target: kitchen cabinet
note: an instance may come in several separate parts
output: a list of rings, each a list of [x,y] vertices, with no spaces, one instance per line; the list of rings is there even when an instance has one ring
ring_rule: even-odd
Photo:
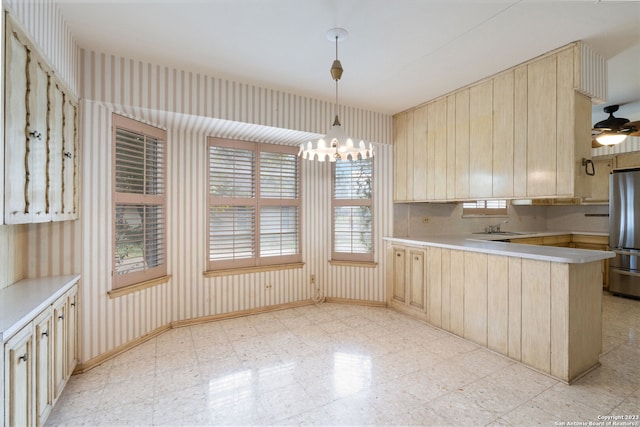
[[[27,279],[0,291],[0,306],[3,311],[3,316],[0,320],[0,336],[4,345],[0,366],[3,366],[3,379],[0,383],[0,394],[4,396],[2,403],[3,422],[5,426],[43,426],[68,380],[77,361],[77,328],[76,301],[78,285],[78,276],[62,276],[53,278]]]
[[[578,249],[597,250],[603,250],[605,251],[610,250],[609,245],[609,237],[607,236],[573,234],[571,246]],[[609,259],[603,259],[601,266],[603,281],[603,289],[609,289],[609,277],[608,273],[609,269]]]
[[[5,200],[4,223],[11,224],[57,221],[77,218],[77,103],[43,58],[39,56],[25,35],[16,28],[11,19],[7,19],[5,61],[5,152]]]
[[[587,204],[608,204],[609,200],[609,176],[613,169],[614,160],[611,158],[607,159],[592,159],[595,171],[595,175],[588,178],[591,182],[591,195],[583,199],[580,203]]]
[[[426,250],[410,247],[391,245],[387,246],[387,265],[391,267],[387,272],[387,286],[388,304],[406,313],[425,320],[426,316],[426,279],[425,275],[426,271]]]
[[[511,199],[526,198],[576,198],[590,196],[590,182],[581,164],[582,158],[590,158],[591,124],[591,99],[583,82],[583,67],[589,66],[590,55],[583,56],[583,44],[576,42],[417,107],[428,110],[426,126],[420,123],[420,129],[427,128],[426,181],[426,199],[415,192],[417,180],[410,180],[412,170],[425,169],[425,158],[411,155],[404,147],[416,147],[411,143],[416,140],[415,121],[407,119],[416,108],[394,115],[395,172],[395,202],[433,201],[437,202],[501,198]]]
[[[5,369],[5,415],[4,422],[6,426],[27,426],[34,425],[34,397],[33,388],[34,366],[33,360],[34,354],[33,326],[31,323],[21,329],[18,333],[5,343],[4,349]]]
[[[635,168],[640,167],[640,151],[635,151],[637,152],[632,152],[620,154],[615,156],[615,169],[620,169]]]
[[[46,308],[34,321],[35,327],[34,337],[35,341],[35,355],[36,359],[35,364],[35,404],[37,424],[42,425],[42,421],[46,419],[52,408],[53,402],[52,383],[51,379],[52,357],[52,342],[51,338],[52,332],[52,312],[50,308]]]

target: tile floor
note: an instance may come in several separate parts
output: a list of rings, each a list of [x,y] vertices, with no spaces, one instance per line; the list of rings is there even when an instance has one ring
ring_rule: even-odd
[[[604,349],[601,359],[602,366],[573,385],[568,386],[494,353],[389,309],[332,304],[291,309],[171,330],[83,374],[72,377],[48,421],[47,426],[68,425],[486,425],[518,426],[537,425],[560,426],[573,422],[596,423],[605,415],[640,415],[640,301],[604,295]],[[631,425],[640,426],[640,420],[632,420]]]

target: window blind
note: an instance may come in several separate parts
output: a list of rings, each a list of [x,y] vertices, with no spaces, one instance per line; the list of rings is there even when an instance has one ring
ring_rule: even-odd
[[[210,181],[210,195],[218,197],[243,198],[251,198],[255,197],[255,152],[251,150],[236,148],[210,146],[210,159],[209,163]]]
[[[353,161],[345,161],[339,160],[334,163],[332,213],[333,218],[332,259],[348,261],[373,261],[373,218],[372,195],[373,171],[373,158]]]
[[[166,257],[165,176],[165,132],[157,128],[117,115],[113,115],[114,195],[114,255],[114,288],[120,287],[166,275]]]

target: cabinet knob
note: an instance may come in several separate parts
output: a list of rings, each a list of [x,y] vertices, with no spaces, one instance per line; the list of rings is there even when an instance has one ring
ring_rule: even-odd
[[[58,315],[58,319],[63,320],[64,319],[64,315],[60,315],[59,317]]]
[[[417,257],[416,255],[415,260],[418,261],[419,259],[418,255]]]
[[[399,253],[396,254],[397,257],[401,257],[401,254]]]
[[[28,134],[31,136],[36,139],[41,140],[42,140],[42,133],[41,133],[37,131],[32,131]]]
[[[70,307],[75,307],[76,303],[74,302],[73,301],[70,305],[72,306]]]
[[[27,362],[28,358],[28,354],[26,353],[18,358],[20,359],[18,360],[21,360],[25,362]]]
[[[48,337],[49,335],[48,331],[44,331],[43,333],[42,331],[42,336],[44,336]]]
[[[69,160],[72,156],[72,153],[67,151],[68,152],[64,152],[64,156],[65,158],[69,158]]]

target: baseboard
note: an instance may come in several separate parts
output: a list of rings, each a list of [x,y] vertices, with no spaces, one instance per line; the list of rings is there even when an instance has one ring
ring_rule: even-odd
[[[387,306],[386,302],[355,299],[342,298],[330,297],[325,297],[325,302],[330,303],[357,305],[365,306],[374,307],[386,308]]]

